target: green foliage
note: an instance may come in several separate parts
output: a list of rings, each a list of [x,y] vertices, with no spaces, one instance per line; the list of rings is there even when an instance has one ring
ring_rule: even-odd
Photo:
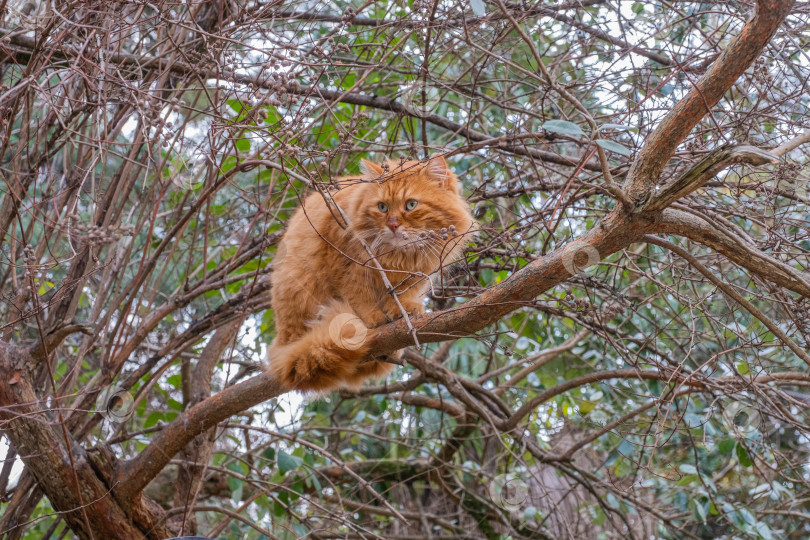
[[[340,1],[317,7],[340,22],[280,14],[283,8],[220,7],[229,17],[226,40],[199,34],[189,58],[218,57],[225,83],[168,70],[153,91],[128,71],[116,90],[136,88],[152,100],[134,105],[83,71],[108,58],[89,49],[75,69],[56,64],[19,100],[5,89],[9,110],[3,174],[14,180],[39,166],[21,207],[28,213],[12,224],[15,250],[23,237],[40,258],[33,266],[11,251],[11,237],[2,238],[4,322],[36,311],[15,301],[30,265],[43,320],[76,282],[79,295],[68,311],[92,333],[72,335],[52,356],[54,381],[87,447],[108,443],[120,460],[132,459],[199,397],[192,383],[214,332],[228,321],[245,320],[212,369],[211,393],[233,387],[261,369],[277,326],[263,285],[279,255],[277,238],[313,184],[356,172],[360,159],[417,158],[456,148],[448,158],[481,227],[462,260],[435,275],[427,312],[463,313],[466,302],[499,285],[524,286],[522,269],[545,264],[545,256],[581,238],[622,205],[605,188],[593,144],[605,150],[618,187],[650,134],[742,24],[737,4],[600,3],[546,14],[544,5],[508,5],[530,37],[524,41],[494,3],[478,0],[449,4],[408,1],[365,4],[359,17],[385,19],[385,25],[351,20],[356,4]],[[478,333],[459,333],[446,356],[434,342],[415,351],[454,375],[453,384],[425,376],[408,360],[374,389],[303,397],[293,392],[247,410],[212,429],[214,454],[198,505],[224,508],[246,518],[221,527],[220,538],[264,538],[252,524],[285,538],[343,535],[428,537],[420,521],[399,522],[395,512],[434,514],[432,537],[540,537],[618,538],[803,538],[808,536],[806,383],[760,385],[754,378],[808,370],[768,327],[669,250],[640,242],[577,271],[555,268],[561,282],[533,300],[495,299],[515,309]],[[717,227],[723,240],[779,261],[784,275],[808,271],[807,201],[784,186],[806,175],[807,156],[801,149],[769,169],[730,168],[682,202],[678,210]],[[665,182],[723,140],[777,147],[807,122],[805,38],[781,38],[685,140],[660,179]],[[699,243],[660,233],[694,255],[802,346],[806,345],[806,301]],[[126,380],[133,407],[120,423],[100,418],[101,405],[82,398]],[[119,237],[93,245],[80,279],[72,274],[87,231],[99,221]],[[46,497],[31,512],[24,538],[43,538],[57,517]],[[128,54],[147,54],[169,38],[138,22],[144,43],[121,42]],[[95,116],[65,114],[63,93],[76,86],[91,103]],[[24,324],[3,326],[5,335],[27,346],[41,337],[28,314]],[[177,137],[159,137],[145,110],[171,118]],[[159,12],[144,4],[144,18],[173,21],[187,6],[178,4]],[[22,66],[8,64],[2,83],[14,89],[29,77]],[[207,509],[196,514],[203,532],[213,530],[226,514]],[[602,40],[582,27],[624,36],[632,48]],[[54,403],[44,370],[38,380],[42,403]],[[537,400],[508,430],[498,427],[533,399]],[[678,61],[664,65],[642,53],[664,54]],[[495,481],[512,474],[518,479],[506,489]],[[67,71],[77,71],[93,85],[69,77]],[[116,113],[138,125],[114,124]],[[254,25],[239,19],[260,12]],[[576,96],[577,107],[559,89]]]

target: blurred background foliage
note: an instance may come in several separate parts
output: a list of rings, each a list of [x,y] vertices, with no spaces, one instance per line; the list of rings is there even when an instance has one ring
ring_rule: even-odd
[[[122,460],[134,455],[195,399],[190,382],[213,329],[242,321],[212,374],[212,393],[259,371],[275,329],[266,284],[286,221],[314,183],[358,172],[359,161],[447,155],[482,228],[462,261],[444,270],[427,302],[428,310],[453,309],[596,225],[617,203],[604,187],[595,145],[606,149],[614,178],[621,181],[646,137],[741,28],[754,5],[750,2],[428,2],[84,3],[4,2],[2,93],[2,219],[0,331],[4,339],[32,343],[40,336],[35,311],[47,329],[69,320],[88,326],[53,351],[53,379],[73,431],[87,448],[104,443]],[[538,395],[548,395],[510,432],[499,431],[409,364],[398,368],[385,384],[320,396],[285,394],[218,425],[202,489],[191,501],[176,492],[178,457],[146,489],[174,518],[193,506],[182,527],[222,538],[806,538],[810,533],[808,390],[799,382],[764,388],[749,383],[758,374],[807,371],[807,366],[761,323],[676,253],[641,242],[575,275],[478,334],[413,351],[439,362],[513,412]],[[773,147],[797,135],[808,122],[808,6],[799,2],[758,61],[682,144],[663,176],[670,178],[722,143]],[[773,166],[728,168],[705,188],[678,203],[680,209],[716,221],[760,251],[802,272],[808,269],[807,149],[799,147]],[[703,245],[668,235],[757,307],[806,350],[808,342],[808,300],[745,270]],[[22,465],[6,442],[3,533],[31,539],[71,537],[59,515],[25,478]],[[631,375],[609,376],[618,369],[696,376],[702,387]],[[598,129],[540,75],[533,46],[556,85],[578,98]],[[531,46],[521,39],[503,8],[531,35]],[[47,33],[52,39],[32,50],[25,43]],[[53,394],[41,373],[42,399]],[[112,387],[124,401],[105,402]],[[530,440],[548,459],[526,449]]]

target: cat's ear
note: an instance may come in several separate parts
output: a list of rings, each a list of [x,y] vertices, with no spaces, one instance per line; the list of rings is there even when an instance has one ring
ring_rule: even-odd
[[[429,178],[437,182],[442,188],[450,190],[457,190],[458,186],[456,176],[449,168],[445,159],[441,156],[438,156],[431,159],[426,166],[425,171]]]
[[[384,170],[381,166],[368,160],[362,159],[360,166],[361,173],[365,176],[376,178],[383,175]]]

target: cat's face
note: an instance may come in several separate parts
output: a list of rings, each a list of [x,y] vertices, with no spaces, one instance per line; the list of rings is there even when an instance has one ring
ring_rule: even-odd
[[[390,163],[388,173],[376,164],[365,162],[366,178],[378,180],[363,186],[352,225],[355,232],[369,244],[375,255],[406,253],[421,255],[437,262],[451,256],[450,252],[463,242],[463,235],[469,232],[473,224],[468,205],[458,192],[458,179],[448,168],[443,158],[435,158],[426,164],[418,162]]]

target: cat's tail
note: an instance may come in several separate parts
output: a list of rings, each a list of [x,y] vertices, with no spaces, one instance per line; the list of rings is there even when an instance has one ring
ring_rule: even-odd
[[[357,388],[366,379],[384,377],[393,369],[394,365],[369,358],[369,339],[372,333],[347,303],[336,301],[322,309],[317,320],[305,334],[295,341],[282,345],[274,342],[268,351],[269,369],[286,387],[304,391],[327,391],[342,387]]]

